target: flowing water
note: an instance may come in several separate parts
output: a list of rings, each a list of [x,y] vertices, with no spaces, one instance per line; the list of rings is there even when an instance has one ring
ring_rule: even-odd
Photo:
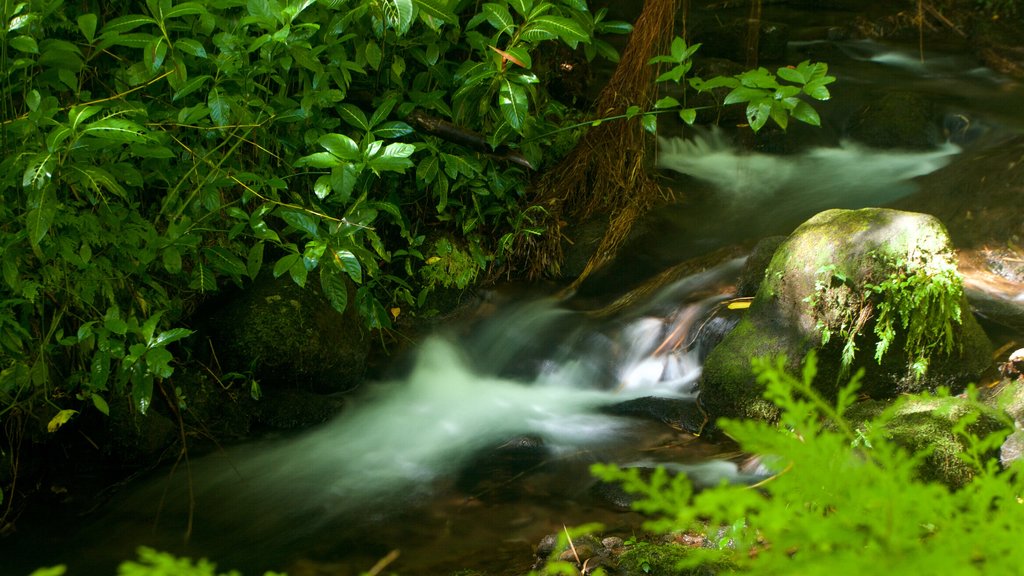
[[[108,505],[74,525],[56,527],[3,543],[2,574],[23,574],[35,566],[67,561],[73,574],[111,574],[115,562],[132,557],[140,544],[213,559],[222,566],[246,569],[287,568],[297,573],[357,574],[396,548],[402,554],[392,568],[402,574],[443,574],[471,566],[513,575],[529,570],[533,548],[542,536],[588,520],[605,522],[607,532],[628,536],[639,521],[633,514],[617,511],[595,493],[587,466],[600,460],[636,465],[670,462],[706,484],[724,478],[745,481],[732,447],[620,409],[636,399],[654,397],[691,406],[706,351],[735,320],[721,303],[729,298],[743,262],[739,258],[682,279],[614,314],[597,314],[543,295],[505,299],[498,294],[489,306],[496,311],[426,338],[405,370],[390,381],[366,386],[337,419],[300,435],[251,443],[206,456],[171,474],[165,471],[128,487]],[[659,167],[687,192],[687,201],[656,211],[628,249],[630,256],[615,264],[590,292],[607,303],[638,282],[689,257],[789,230],[823,208],[878,205],[914,192],[913,178],[943,167],[966,146],[979,146],[1023,127],[1018,105],[1021,88],[953,53],[928,55],[923,64],[914,49],[859,42],[793,44],[795,62],[814,49],[828,51],[836,100],[819,106],[827,127],[799,152],[778,155],[740,150],[724,132],[711,130],[661,138]],[[927,94],[948,113],[972,119],[972,136],[922,151],[874,150],[844,137],[842,127],[851,113],[879,92],[897,85]]]

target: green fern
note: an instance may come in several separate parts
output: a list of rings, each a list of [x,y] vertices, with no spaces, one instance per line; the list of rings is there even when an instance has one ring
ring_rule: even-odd
[[[640,497],[634,508],[651,516],[644,528],[659,532],[682,530],[701,532],[713,540],[720,527],[732,526],[730,546],[695,550],[680,564],[680,568],[712,564],[751,574],[1015,574],[1024,559],[1024,553],[1017,544],[1024,535],[1024,484],[1019,465],[1004,471],[990,456],[1005,436],[1006,430],[982,439],[966,431],[976,416],[963,419],[955,428],[968,447],[962,458],[977,469],[973,482],[955,492],[940,484],[920,480],[917,471],[929,451],[907,453],[886,436],[886,424],[895,414],[896,406],[858,427],[843,417],[856,398],[857,377],[842,390],[835,405],[825,400],[811,386],[816,370],[813,354],[806,361],[800,378],[785,373],[783,360],[754,362],[760,379],[767,387],[766,396],[783,410],[778,427],[757,421],[722,421],[719,426],[748,452],[761,454],[774,475],[757,489],[728,484],[696,494],[683,474],[671,477],[662,469],[645,481],[636,470],[624,470],[612,465],[595,465],[592,470],[601,480],[621,482],[625,490]]]

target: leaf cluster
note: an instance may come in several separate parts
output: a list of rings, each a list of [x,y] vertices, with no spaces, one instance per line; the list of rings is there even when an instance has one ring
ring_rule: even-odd
[[[1022,560],[1015,543],[1021,536],[1024,508],[1020,499],[1024,485],[1018,464],[1004,471],[991,456],[991,449],[1003,440],[1006,430],[983,439],[967,433],[970,415],[955,428],[968,446],[964,459],[978,468],[973,482],[958,490],[920,480],[915,470],[928,452],[907,453],[886,436],[885,427],[897,408],[886,409],[878,418],[856,427],[843,416],[856,397],[858,375],[841,392],[835,405],[825,400],[811,386],[816,367],[813,354],[806,359],[802,375],[795,377],[784,372],[785,361],[758,361],[755,365],[768,397],[783,410],[779,426],[753,421],[723,421],[719,425],[747,451],[761,455],[774,476],[755,487],[724,484],[695,495],[685,475],[670,476],[662,470],[646,481],[634,470],[599,464],[593,472],[604,481],[621,481],[626,490],[640,496],[635,509],[654,516],[645,526],[655,531],[686,530],[704,533],[713,540],[722,526],[731,526],[729,545],[692,551],[684,566],[715,564],[742,574],[861,574],[879,571],[904,574],[985,574],[1013,572]]]

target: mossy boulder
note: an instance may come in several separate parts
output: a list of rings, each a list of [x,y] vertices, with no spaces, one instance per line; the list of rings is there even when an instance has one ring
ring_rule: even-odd
[[[702,405],[711,417],[755,418],[773,421],[778,417],[778,408],[762,398],[763,387],[758,384],[751,367],[752,358],[785,355],[790,371],[797,374],[801,360],[812,349],[819,349],[817,387],[829,397],[860,367],[866,371],[863,391],[876,398],[946,386],[956,391],[977,378],[989,363],[991,344],[972,315],[962,292],[957,292],[956,261],[943,225],[932,216],[871,207],[863,210],[827,210],[806,221],[776,250],[746,316],[707,357],[700,387]],[[897,321],[886,352],[875,362],[878,318],[885,306],[908,307],[911,331]],[[919,326],[914,322],[925,322],[922,337],[906,336]],[[870,286],[884,286],[895,277],[891,288],[873,290]],[[900,295],[894,304],[885,300]]]
[[[312,284],[300,288],[288,277],[276,278],[261,276],[253,284],[216,310],[209,320],[209,332],[218,363],[224,372],[251,373],[263,388],[296,388],[323,393],[351,390],[360,383],[364,375],[369,347],[368,333],[352,305],[343,314],[338,313]]]
[[[887,423],[884,431],[895,443],[911,453],[918,453],[930,449],[929,454],[919,466],[917,471],[922,480],[939,482],[957,490],[971,482],[977,471],[959,456],[966,450],[965,440],[954,432],[954,427],[962,418],[980,409],[977,404],[961,397],[949,396],[914,396],[904,401],[897,410],[894,418]],[[981,409],[977,420],[967,427],[967,432],[979,438],[983,438],[1006,427],[994,409]],[[872,400],[856,403],[845,415],[854,426],[877,417],[888,405],[887,401]],[[993,449],[989,457],[998,457],[997,450]]]

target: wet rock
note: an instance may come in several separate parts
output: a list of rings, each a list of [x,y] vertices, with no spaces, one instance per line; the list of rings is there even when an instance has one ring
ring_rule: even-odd
[[[1011,353],[1007,360],[999,365],[1000,374],[1005,378],[1017,380],[1024,377],[1024,349],[1018,349]]]
[[[512,485],[522,477],[541,468],[551,454],[542,439],[536,436],[519,436],[479,451],[461,471],[456,481],[456,486],[462,491],[476,498],[491,501],[517,498],[519,494]]]
[[[904,334],[899,330],[880,364],[873,359],[877,338],[872,330],[877,296],[864,286],[881,282],[895,271],[894,262],[902,262],[910,274],[919,266],[928,272],[955,266],[955,259],[942,223],[927,215],[881,209],[827,210],[804,223],[777,249],[748,313],[707,358],[700,386],[701,404],[713,419],[722,416],[776,420],[779,409],[761,396],[763,388],[758,384],[751,368],[752,358],[785,355],[792,373],[797,373],[800,361],[813,348],[819,349],[817,387],[827,395],[834,395],[842,375],[863,368],[866,372],[864,392],[879,398],[944,386],[957,390],[978,377],[987,366],[991,346],[963,298],[960,303],[962,324],[953,324],[952,354],[934,354],[923,377],[912,369],[917,357],[908,353]],[[839,335],[842,324],[858,327],[853,343],[859,351],[845,369],[842,360],[846,338]],[[823,345],[822,327],[829,327],[834,333],[827,345]]]
[[[871,104],[862,109],[852,122],[848,134],[854,139],[871,147],[922,150],[933,148],[939,144],[942,139],[934,106],[922,96],[909,92],[889,92],[879,97]]]
[[[343,399],[336,397],[330,397],[301,390],[270,390],[255,405],[255,419],[261,425],[278,430],[291,430],[304,428],[325,422],[337,413],[343,405]]]
[[[369,341],[362,321],[351,304],[343,315],[335,311],[312,283],[302,289],[287,277],[275,278],[264,275],[213,313],[207,322],[216,359],[224,372],[251,373],[263,388],[300,388],[323,393],[351,390],[361,382],[365,369]]]
[[[1024,455],[1024,430],[1017,429],[1006,439],[1000,448],[999,458],[1001,464],[1005,467],[1018,460]]]
[[[755,296],[773,256],[778,247],[786,240],[786,236],[772,236],[761,240],[756,244],[748,257],[740,274],[737,289],[737,296],[744,297],[751,297]]]
[[[962,487],[971,482],[977,471],[959,456],[966,448],[965,441],[954,432],[954,426],[966,415],[977,410],[977,404],[960,397],[939,397],[917,396],[905,401],[885,428],[893,441],[913,454],[930,449],[931,451],[918,469],[921,479],[940,482],[954,489]],[[979,419],[967,428],[967,432],[980,438],[1003,429],[1004,425],[996,410],[982,410]],[[855,403],[846,414],[849,421],[855,424],[866,421],[879,415],[889,402],[873,400]],[[994,449],[988,457],[997,457]]]
[[[606,414],[647,419],[664,423],[672,428],[693,434],[700,434],[708,421],[707,416],[700,407],[695,398],[675,398],[643,397],[617,403],[613,405],[604,407],[600,410]]]

